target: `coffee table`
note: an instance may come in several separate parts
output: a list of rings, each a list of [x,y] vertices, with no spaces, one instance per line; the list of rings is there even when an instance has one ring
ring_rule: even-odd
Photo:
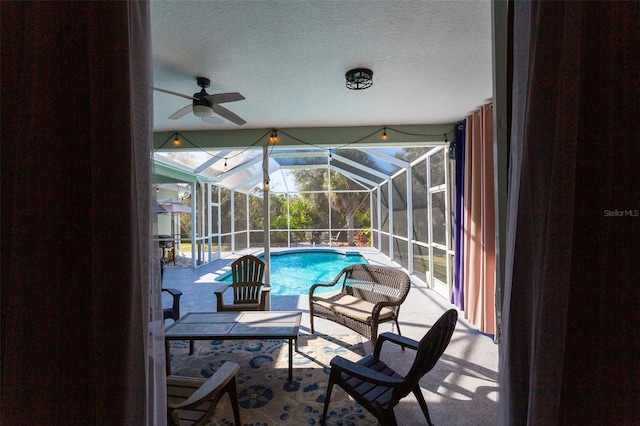
[[[298,351],[297,340],[302,313],[295,311],[243,311],[239,312],[195,312],[186,314],[168,327],[165,331],[165,342],[167,375],[171,374],[169,341],[174,340],[190,340],[190,350],[189,355],[193,353],[194,340],[242,340],[265,339],[283,339],[289,341],[289,381],[292,381],[293,355],[293,343]]]

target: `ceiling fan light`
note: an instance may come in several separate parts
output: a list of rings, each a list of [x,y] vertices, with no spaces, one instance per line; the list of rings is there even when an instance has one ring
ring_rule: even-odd
[[[213,109],[208,106],[204,105],[194,105],[193,107],[193,111],[194,115],[195,115],[202,118],[212,117],[214,113]]]

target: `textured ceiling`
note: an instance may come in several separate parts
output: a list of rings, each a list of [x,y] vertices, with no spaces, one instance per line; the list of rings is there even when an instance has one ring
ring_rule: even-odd
[[[195,77],[210,77],[212,84],[207,93],[239,92],[247,99],[223,105],[247,121],[243,128],[267,128],[367,126],[452,123],[461,119],[492,96],[491,0],[465,1],[151,1],[154,86],[188,95],[198,92]],[[214,126],[190,114],[176,120],[169,120],[168,116],[191,102],[187,99],[154,91],[154,131],[175,131],[205,129],[238,129],[237,125],[224,120]],[[370,68],[374,74],[373,87],[362,91],[348,90],[345,86],[345,72],[356,67]]]

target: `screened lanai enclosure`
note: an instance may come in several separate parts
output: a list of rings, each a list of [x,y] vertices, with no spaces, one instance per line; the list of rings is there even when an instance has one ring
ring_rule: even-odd
[[[190,258],[191,266],[198,267],[231,252],[237,252],[250,248],[268,250],[278,247],[338,247],[354,251],[361,247],[372,247],[383,253],[448,299],[453,277],[453,190],[455,175],[454,147],[446,133],[420,138],[420,134],[412,134],[413,139],[432,139],[427,141],[405,144],[384,141],[395,132],[385,128],[375,133],[375,143],[321,145],[307,142],[286,132],[270,130],[241,147],[225,149],[208,147],[201,132],[168,133],[156,136],[154,153],[157,199],[160,205],[167,199],[177,200],[190,211],[177,214],[161,212],[158,216],[158,239],[175,241],[176,252]]]

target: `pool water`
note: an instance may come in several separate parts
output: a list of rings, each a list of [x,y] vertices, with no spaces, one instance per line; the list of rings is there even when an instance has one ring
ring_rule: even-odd
[[[366,259],[357,252],[341,252],[330,250],[300,250],[271,253],[270,273],[271,295],[300,295],[307,294],[311,286],[316,283],[330,283],[343,268],[352,264],[367,263]],[[218,281],[231,282],[232,278],[230,272],[217,278]],[[325,291],[337,291],[336,287],[331,289],[318,289],[317,292]]]

